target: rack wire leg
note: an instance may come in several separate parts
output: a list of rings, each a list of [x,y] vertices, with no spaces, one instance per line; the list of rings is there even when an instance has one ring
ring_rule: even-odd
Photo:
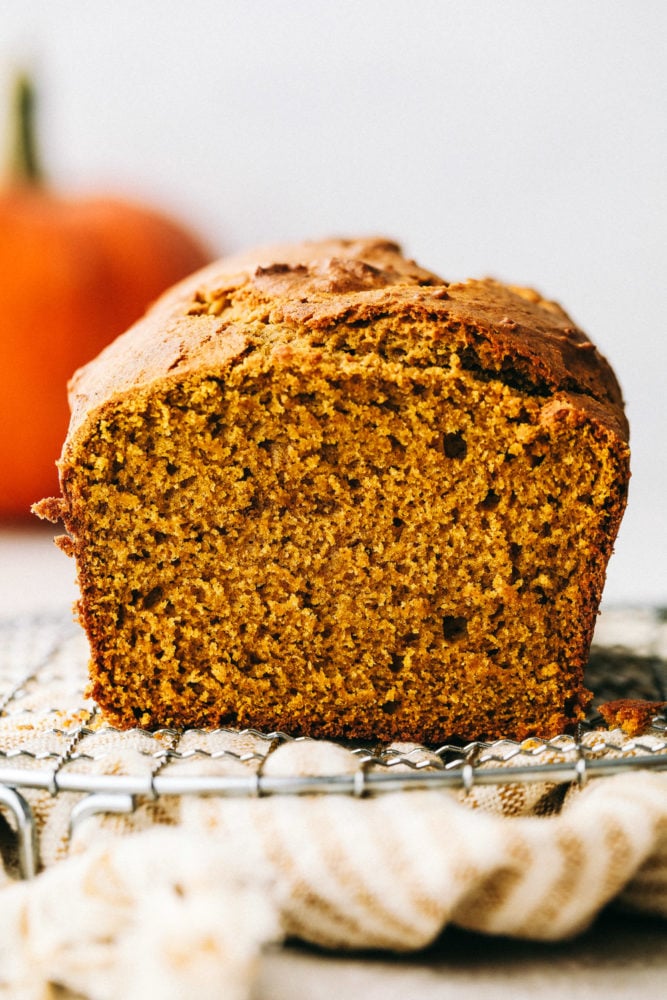
[[[36,875],[38,854],[35,822],[30,805],[16,790],[7,786],[0,785],[0,804],[10,810],[16,820],[17,830],[17,843],[20,874],[23,879],[31,879]]]

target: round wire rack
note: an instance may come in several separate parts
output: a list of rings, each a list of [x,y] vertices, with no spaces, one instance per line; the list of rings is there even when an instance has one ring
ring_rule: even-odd
[[[338,770],[290,774],[273,773],[267,764],[276,749],[290,743],[308,743],[316,750],[318,741],[273,731],[173,729],[119,731],[108,725],[85,693],[87,645],[77,625],[65,619],[29,617],[0,621],[0,816],[8,815],[20,876],[32,877],[39,865],[38,827],[30,800],[36,790],[51,797],[70,793],[69,831],[95,813],[131,813],[138,801],[166,796],[259,796],[327,794],[361,796],[429,789],[456,789],[469,792],[476,786],[544,782],[568,785],[636,769],[667,769],[667,720],[664,713],[655,715],[644,733],[629,740],[606,730],[596,709],[603,702],[624,698],[667,702],[667,613],[656,609],[617,609],[602,614],[585,679],[595,695],[587,722],[549,740],[531,738],[523,741],[463,742],[454,738],[438,746],[339,741]]]

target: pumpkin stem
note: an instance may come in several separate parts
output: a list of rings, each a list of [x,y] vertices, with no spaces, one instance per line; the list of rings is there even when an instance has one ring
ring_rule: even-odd
[[[15,80],[10,123],[10,134],[8,171],[10,181],[16,183],[38,184],[44,179],[37,151],[35,128],[35,88],[31,79],[26,73],[20,73]]]

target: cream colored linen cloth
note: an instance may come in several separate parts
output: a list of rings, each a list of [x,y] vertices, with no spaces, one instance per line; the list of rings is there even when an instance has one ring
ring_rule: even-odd
[[[333,949],[380,949],[402,952],[424,948],[449,924],[481,932],[541,940],[563,939],[579,933],[611,902],[635,911],[667,917],[667,771],[636,771],[577,785],[531,784],[474,785],[470,791],[410,790],[365,797],[324,795],[229,798],[193,796],[137,798],[131,814],[93,814],[67,832],[75,793],[21,789],[39,824],[41,873],[29,882],[13,878],[11,851],[0,877],[0,984],[8,997],[46,998],[55,984],[89,998],[249,998],[262,947],[292,937]],[[81,693],[86,647],[76,635],[49,658],[48,669],[17,687],[11,648],[0,665],[5,711],[0,720],[0,756],[29,769],[67,756],[67,767],[87,774],[137,774],[143,766],[153,773],[239,774],[254,769],[266,776],[354,774],[360,763],[347,747],[313,740],[271,743],[251,733],[184,733],[172,758],[154,754],[156,746],[174,739],[173,734],[117,733],[107,728]],[[665,736],[658,731],[631,741],[618,731],[592,731],[584,739],[588,755],[608,757],[667,752]],[[479,765],[493,767],[573,759],[573,740],[554,744],[526,743],[503,762],[496,756]],[[428,749],[396,744],[396,773],[430,765]]]

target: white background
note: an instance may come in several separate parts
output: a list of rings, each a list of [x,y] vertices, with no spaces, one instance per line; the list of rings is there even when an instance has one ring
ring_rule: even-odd
[[[0,7],[0,93],[6,92],[15,67],[26,65],[36,73],[41,89],[42,147],[52,184],[72,193],[110,191],[152,202],[191,223],[220,254],[258,243],[340,234],[384,234],[399,238],[412,256],[449,279],[488,275],[535,286],[564,305],[614,364],[623,386],[632,428],[633,474],[629,508],[609,571],[606,601],[667,601],[667,476],[664,445],[667,440],[667,219],[665,172],[667,148],[667,4],[662,0],[328,0],[188,0],[184,2],[132,0],[1,0]]]

